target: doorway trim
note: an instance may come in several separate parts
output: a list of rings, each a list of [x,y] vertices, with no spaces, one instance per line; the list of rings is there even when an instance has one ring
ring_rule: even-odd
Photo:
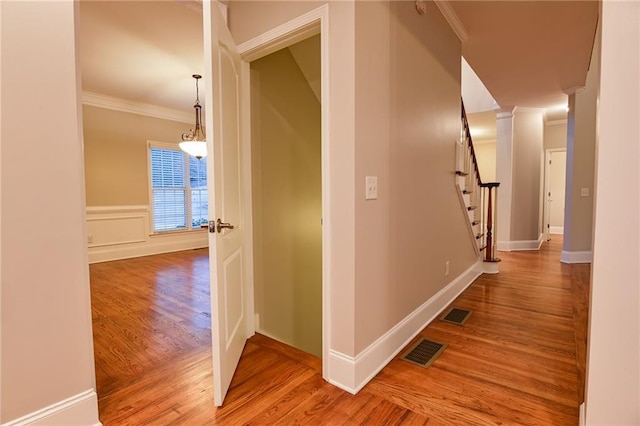
[[[549,193],[550,187],[550,171],[549,162],[551,159],[551,154],[557,152],[567,152],[567,148],[550,148],[545,150],[544,175],[544,190],[543,197],[544,215],[543,231],[545,240],[549,241],[551,232],[549,227],[550,219]],[[565,182],[565,195],[566,193],[566,180]]]
[[[242,59],[246,63],[245,72],[249,73],[249,63],[315,35],[319,34],[321,42],[320,52],[321,56],[321,140],[322,227],[322,376],[327,381],[329,377],[329,359],[331,335],[330,310],[331,233],[330,190],[330,144],[329,119],[330,115],[329,102],[330,85],[329,70],[329,5],[325,4],[249,40],[237,46]],[[243,139],[243,175],[246,181],[244,187],[250,203],[252,194],[251,181],[251,139],[248,137]],[[245,222],[252,224],[252,211],[249,207],[245,212]],[[248,276],[253,282],[253,264],[251,259]],[[249,238],[248,243],[253,247],[252,229],[245,238]],[[245,123],[245,134],[250,135],[250,123]],[[251,109],[247,107],[247,113]]]

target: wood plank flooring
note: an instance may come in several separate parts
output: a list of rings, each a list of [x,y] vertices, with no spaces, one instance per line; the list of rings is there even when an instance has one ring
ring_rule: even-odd
[[[224,406],[216,409],[213,405],[209,318],[208,255],[205,249],[90,265],[97,386],[101,422],[105,425],[242,425],[246,424],[363,425],[433,424],[438,425],[578,425],[578,407],[583,397],[588,304],[589,266],[560,264],[561,239],[556,237],[538,252],[501,253],[500,274],[481,276],[451,305],[474,311],[464,327],[436,320],[419,334],[450,345],[431,367],[424,369],[396,358],[355,397],[323,381],[320,359],[256,334],[247,343]]]

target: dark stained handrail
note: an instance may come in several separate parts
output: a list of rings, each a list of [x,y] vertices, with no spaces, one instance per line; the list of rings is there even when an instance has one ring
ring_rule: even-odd
[[[478,235],[475,239],[486,238],[484,247],[485,252],[485,256],[484,260],[490,262],[497,262],[495,243],[496,210],[494,207],[497,203],[497,190],[500,185],[500,182],[484,182],[482,181],[468,121],[463,101],[461,103],[461,114],[462,126],[465,140],[468,145],[468,154],[470,158],[470,165],[473,170],[459,170],[455,173],[461,176],[467,176],[471,173],[477,187],[484,192],[478,197],[482,204],[481,216],[486,218],[486,232]],[[466,187],[462,193],[469,194],[473,193],[473,189]],[[486,212],[483,206],[486,200]],[[481,220],[480,223],[485,222]]]

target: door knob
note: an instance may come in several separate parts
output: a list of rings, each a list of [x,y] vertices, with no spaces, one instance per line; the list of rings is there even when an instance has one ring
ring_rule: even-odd
[[[223,223],[219,217],[216,222],[216,228],[218,233],[219,233],[223,230],[221,229],[234,229],[234,226],[229,223]]]

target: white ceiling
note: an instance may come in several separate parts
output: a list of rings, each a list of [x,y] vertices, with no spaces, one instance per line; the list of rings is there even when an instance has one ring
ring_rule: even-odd
[[[97,1],[81,0],[80,5],[79,51],[81,66],[83,91],[146,103],[187,112],[192,111],[195,95],[195,84],[192,74],[203,74],[203,37],[201,4],[195,1]],[[202,94],[204,83],[201,79],[200,85]]]
[[[567,103],[567,95],[562,91],[570,91],[585,84],[597,24],[599,1],[564,1],[552,0],[548,1],[451,1],[447,2],[462,26],[462,31],[467,34],[467,39],[463,41],[463,55],[501,107],[509,108],[514,106],[544,108]]]
[[[597,1],[451,1],[449,9],[455,13],[468,36],[463,45],[463,55],[500,106],[546,107],[567,102],[563,90],[584,85],[597,20],[598,6]],[[82,86],[84,91],[142,102],[186,112],[191,112],[195,96],[193,73],[203,74],[203,46],[201,5],[200,1],[178,0],[99,1],[81,0],[80,7],[79,55],[82,66]],[[229,6],[229,13],[233,14],[233,0]]]

